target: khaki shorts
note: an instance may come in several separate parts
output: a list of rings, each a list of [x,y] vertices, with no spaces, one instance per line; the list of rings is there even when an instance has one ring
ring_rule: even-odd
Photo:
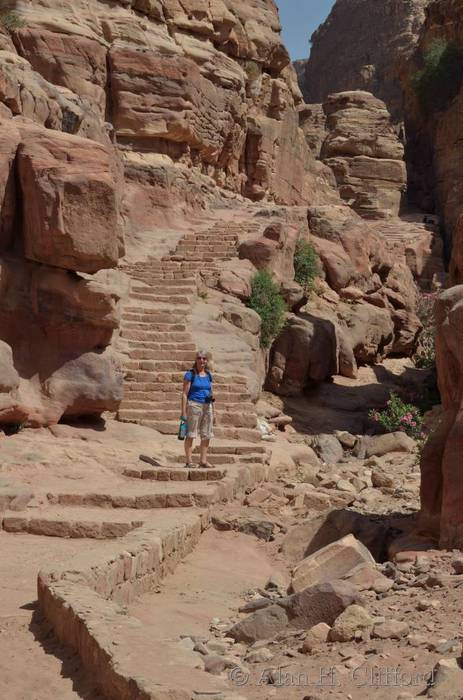
[[[213,417],[212,404],[204,404],[192,401],[188,401],[187,408],[187,425],[188,429],[187,436],[189,438],[197,438],[199,432],[199,436],[203,439],[209,439],[213,437]]]

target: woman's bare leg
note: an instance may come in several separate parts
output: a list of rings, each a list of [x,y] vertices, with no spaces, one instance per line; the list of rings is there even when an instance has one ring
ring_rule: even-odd
[[[187,465],[192,463],[192,455],[194,438],[186,438],[184,442],[186,461]]]
[[[209,448],[210,440],[208,439],[201,439],[200,448],[200,463],[202,464],[206,464],[207,462],[208,448]]]

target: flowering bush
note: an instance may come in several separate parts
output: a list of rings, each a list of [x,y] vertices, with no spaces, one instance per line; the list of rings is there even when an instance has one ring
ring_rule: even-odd
[[[414,359],[415,365],[420,368],[429,368],[435,366],[435,330],[434,307],[436,298],[436,294],[422,294],[418,303],[417,314],[422,324],[423,329],[420,335],[418,347]]]
[[[423,417],[419,409],[412,404],[406,403],[396,393],[391,393],[390,398],[382,411],[374,410],[369,413],[370,418],[376,423],[382,426],[386,432],[393,432],[400,431],[405,433],[416,440],[425,440],[426,434],[423,428]]]

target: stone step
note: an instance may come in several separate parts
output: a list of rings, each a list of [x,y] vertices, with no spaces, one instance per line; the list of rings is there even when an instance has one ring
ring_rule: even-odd
[[[49,506],[49,507],[37,509],[37,513],[31,512],[26,515],[20,515],[16,512],[5,512],[0,518],[0,528],[11,533],[25,533],[47,537],[103,539],[112,539],[123,536],[142,525],[144,521],[144,514],[121,509],[116,512],[109,512],[101,508],[68,508],[60,506]]]
[[[180,296],[193,295],[197,293],[197,287],[190,285],[179,286],[174,279],[170,285],[167,281],[160,282],[156,280],[151,281],[147,279],[145,283],[146,287],[132,286],[132,290],[139,292],[148,291],[148,290],[154,294]]]
[[[139,292],[130,292],[130,299],[133,300],[148,301],[154,304],[154,303],[162,305],[168,304],[176,307],[183,308],[187,311],[189,308],[190,300],[185,297],[172,297],[170,300],[169,297],[160,297],[158,300],[155,295],[150,294],[149,290],[143,293]],[[167,311],[168,310],[164,305],[163,310]]]
[[[136,331],[144,330],[148,332],[154,332],[155,330],[154,325],[159,322],[165,325],[167,324],[171,327],[165,329],[171,332],[173,327],[177,328],[180,327],[185,328],[185,326],[176,322],[178,320],[178,316],[170,313],[160,313],[157,317],[157,321],[149,322],[123,321],[123,330]]]
[[[197,346],[193,343],[189,343],[163,342],[159,343],[151,341],[129,339],[129,348],[143,348],[153,350],[168,350],[181,351],[179,350],[188,351],[193,361],[195,351]]]
[[[190,243],[179,244],[175,252],[176,255],[184,255],[188,260],[188,256],[192,254],[195,255],[200,254],[223,255],[228,254],[232,255],[236,253],[236,246],[233,244],[209,243],[204,242],[204,243]]]
[[[154,408],[155,404],[140,402],[128,402],[122,401],[118,413],[118,419],[124,422],[140,422],[141,420],[160,421],[179,421],[179,408]],[[218,409],[216,411],[217,421],[224,427],[249,428],[255,428],[257,424],[256,414],[222,410]]]
[[[142,487],[128,482],[122,486],[113,488],[89,490],[79,489],[72,489],[47,493],[50,504],[63,506],[96,507],[107,509],[118,508],[147,510],[161,508],[207,507],[225,498],[230,485],[222,481],[210,483],[198,481],[168,482],[156,481]]]
[[[129,357],[134,360],[154,360],[158,362],[169,359],[192,363],[194,359],[192,351],[176,350],[174,348],[166,350],[155,350],[144,348],[132,349],[129,353]]]
[[[258,445],[254,444],[247,445],[232,443],[228,444],[214,444],[209,447],[209,454],[216,455],[236,455],[234,454],[240,455],[259,454],[268,455],[270,451],[266,445],[262,444]],[[200,450],[199,446],[196,446],[193,451],[194,454],[199,454]]]
[[[182,384],[178,383],[172,391],[164,391],[157,388],[158,384],[152,383],[154,388],[148,391],[144,391],[136,384],[130,384],[124,400],[127,404],[127,400],[145,402],[155,402],[167,408],[178,405],[182,390]],[[223,396],[215,390],[214,395],[216,399],[216,407],[233,407],[235,411],[238,409],[243,411],[252,412],[255,410],[254,404],[249,401],[249,397],[229,396],[225,395]]]
[[[235,465],[244,464],[265,464],[267,459],[266,455],[262,453],[252,453],[243,455],[233,454],[210,454],[208,456],[208,463],[215,466]],[[176,464],[182,464],[186,458],[181,454],[180,456],[171,456],[167,458],[169,462]],[[200,452],[196,452],[197,455]]]
[[[171,370],[183,371],[185,372],[190,368],[188,364],[192,365],[186,361],[166,360],[160,360],[156,361],[150,360],[127,360],[124,364],[124,366],[127,370],[136,371],[159,372]]]
[[[153,481],[219,481],[223,479],[225,475],[225,471],[220,469],[195,468],[191,469],[170,467],[153,467],[136,466],[126,468],[123,472],[124,476],[132,478]],[[185,457],[184,456],[175,463],[185,464]]]
[[[144,400],[159,400],[173,396],[180,396],[182,388],[182,375],[180,381],[167,384],[155,381],[147,382],[126,382],[126,390],[132,394],[137,394],[137,398]],[[214,394],[218,401],[225,403],[229,401],[232,403],[237,402],[246,402],[252,405],[249,399],[249,394],[241,393],[221,392],[216,385],[214,389]]]
[[[214,384],[214,388],[224,390],[231,393],[243,391],[247,393],[246,379],[234,375],[232,380],[231,378],[222,374],[213,373]],[[172,371],[161,371],[156,374],[156,382],[164,384],[169,384],[173,386],[178,385],[178,381],[182,382],[184,373],[182,370],[176,370]],[[136,373],[132,375],[132,379],[138,381],[140,380],[147,383],[154,383],[150,375],[148,370],[135,370]],[[191,370],[191,367],[186,368]]]
[[[189,343],[191,340],[191,334],[181,331],[163,331],[151,326],[151,330],[147,331],[125,329],[123,326],[121,332],[121,337],[127,340],[135,340],[148,342],[173,343]]]
[[[181,388],[180,386],[176,394],[167,395],[160,392],[152,392],[162,396],[159,398],[146,398],[146,395],[141,392],[127,392],[121,402],[119,410],[137,411],[150,412],[155,411],[158,413],[175,418],[180,416],[180,408]],[[217,401],[215,404],[215,410],[218,416],[225,416],[238,413],[247,419],[251,416],[256,416],[253,403],[235,402],[228,403]],[[141,393],[144,398],[140,398],[136,395]],[[246,427],[250,424],[248,420]],[[254,427],[255,422],[251,423]]]
[[[250,442],[260,442],[262,438],[258,430],[242,428],[214,426],[214,434],[216,438]],[[140,420],[130,420],[125,422],[134,422],[141,425],[152,428],[161,433],[167,435],[177,435],[179,425],[178,420],[174,421],[157,421],[146,419]]]

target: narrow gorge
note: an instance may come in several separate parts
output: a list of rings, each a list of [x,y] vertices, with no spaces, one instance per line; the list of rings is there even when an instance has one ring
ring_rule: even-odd
[[[463,97],[463,4],[458,0],[338,0],[312,37],[310,58],[293,62],[283,42],[278,2],[261,0],[4,0],[0,5],[0,517],[2,601],[0,605],[0,694],[7,700],[321,700],[325,698],[463,698],[462,630],[463,528],[462,430],[463,189],[460,111]],[[214,433],[206,462],[196,446],[186,465],[179,433],[183,376],[207,352],[214,390]]]

